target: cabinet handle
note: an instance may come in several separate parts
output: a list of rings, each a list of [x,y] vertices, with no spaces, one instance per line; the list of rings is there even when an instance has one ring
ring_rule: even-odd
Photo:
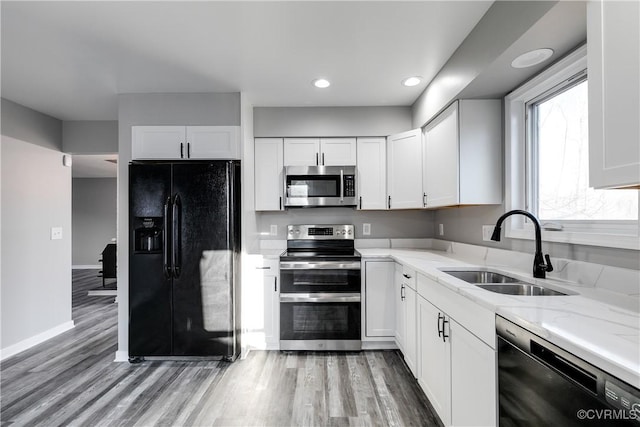
[[[322,153],[322,163],[323,167],[325,163],[325,155],[326,154]]]
[[[444,330],[444,324],[443,322],[443,326],[441,329],[441,320],[444,320],[444,316],[441,315],[441,313],[438,313],[438,320],[437,324],[438,336],[441,337],[442,337]]]
[[[427,205],[427,197],[426,193],[423,193],[423,207],[426,207]]]
[[[187,142],[187,158],[190,158],[190,143]]]
[[[389,194],[388,199],[388,209],[392,208],[391,207],[391,197]]]
[[[443,342],[446,342],[446,338],[450,337],[446,334],[445,329],[445,325],[449,323],[449,321],[445,319],[444,315],[442,318],[442,336]]]
[[[403,272],[403,276],[408,279],[411,279],[412,276],[408,275],[404,273]]]
[[[274,276],[274,292],[277,292],[277,276]]]
[[[256,267],[256,269],[261,270],[268,270],[272,268],[269,266],[263,266],[261,267]]]
[[[359,209],[362,209],[362,196],[360,196],[359,199]]]
[[[184,145],[181,141],[180,146],[180,157],[181,159],[184,158]]]
[[[282,196],[280,196],[279,199],[279,210],[282,210]]]
[[[319,153],[316,153],[316,165],[319,165]]]
[[[401,286],[401,300],[404,301],[405,299],[405,292],[404,294],[405,287],[403,283]]]

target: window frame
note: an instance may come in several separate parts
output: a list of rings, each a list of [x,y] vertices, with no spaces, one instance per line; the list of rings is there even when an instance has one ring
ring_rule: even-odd
[[[565,90],[571,85],[571,81],[582,77],[587,67],[587,45],[583,45],[507,95],[505,99],[505,210],[519,209],[530,210],[532,206],[529,200],[528,177],[535,174],[529,162],[532,157],[531,146],[527,141],[532,121],[527,118],[529,106],[532,102],[539,101],[545,97]],[[596,246],[640,250],[640,221],[605,221],[565,220],[551,223],[553,225],[562,224],[562,231],[543,230],[543,239],[547,241]],[[534,232],[531,222],[522,216],[512,216],[505,226],[505,236],[509,238],[533,240]],[[543,220],[543,226],[552,222]]]

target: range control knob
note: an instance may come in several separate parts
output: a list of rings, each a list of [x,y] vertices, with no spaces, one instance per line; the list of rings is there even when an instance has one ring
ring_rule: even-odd
[[[350,235],[352,234],[352,230],[350,228],[348,231],[349,236]]]

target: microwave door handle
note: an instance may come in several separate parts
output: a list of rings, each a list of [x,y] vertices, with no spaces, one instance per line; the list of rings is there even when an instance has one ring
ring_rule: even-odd
[[[340,173],[340,201],[342,202],[344,199],[344,172],[341,168]]]

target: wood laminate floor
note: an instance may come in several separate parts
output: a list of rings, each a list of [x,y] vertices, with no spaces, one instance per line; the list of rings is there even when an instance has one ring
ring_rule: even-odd
[[[333,353],[252,351],[246,359],[230,363],[219,361],[148,361],[135,365],[113,362],[117,341],[117,307],[111,296],[87,297],[87,290],[103,288],[95,270],[74,270],[73,275],[73,309],[74,329],[2,362],[0,369],[1,426],[17,425],[32,426],[251,426],[345,426],[349,425],[402,426],[431,426],[440,425],[428,401],[396,351],[365,351],[357,353]]]

